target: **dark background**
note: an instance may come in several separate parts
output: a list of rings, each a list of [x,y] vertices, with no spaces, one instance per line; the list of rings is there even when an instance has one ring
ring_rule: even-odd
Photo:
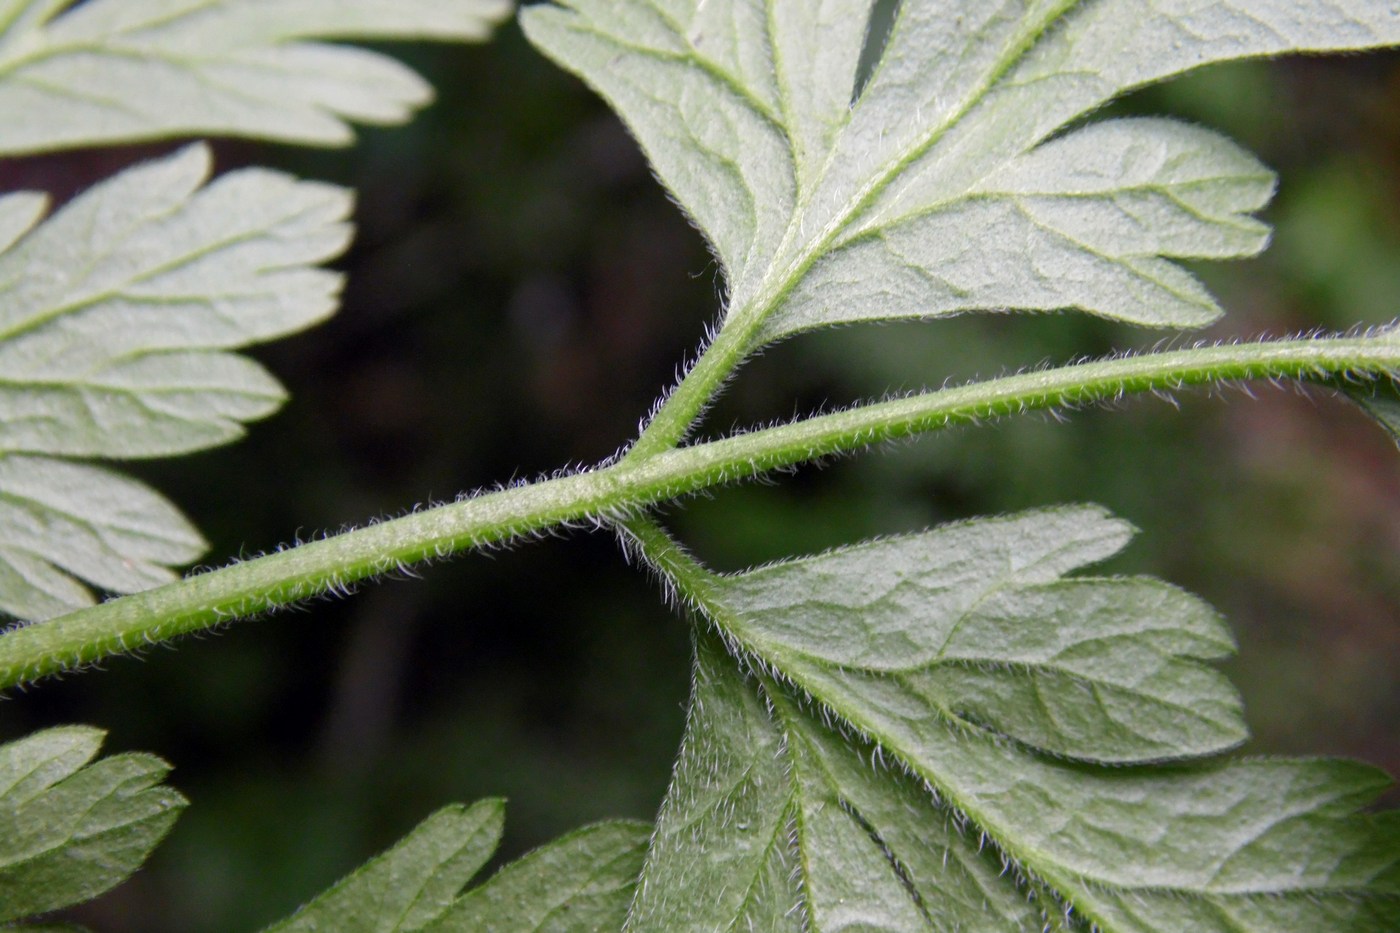
[[[480,487],[602,459],[624,444],[714,315],[720,283],[703,243],[661,191],[621,126],[581,85],[533,53],[512,24],[486,47],[395,47],[439,87],[439,102],[407,128],[365,131],[355,150],[311,152],[237,142],[219,144],[220,168],[264,162],[359,189],[358,240],[341,265],[350,275],[343,311],[325,326],[255,353],[290,387],[291,404],[232,448],[132,468],[183,506],[212,542],[210,564]],[[0,740],[52,723],[83,721],[110,729],[108,750],[151,750],[176,765],[172,780],[194,802],[141,875],[75,916],[102,931],[245,931],[285,914],[447,802],[508,796],[507,857],[591,819],[655,814],[681,732],[688,681],[687,628],[604,534],[575,533],[423,569],[421,580],[376,583],[350,599],[327,601],[46,683],[0,703]],[[1400,456],[1380,430],[1328,394],[1262,386],[1160,401],[962,429],[672,506],[666,520],[706,560],[722,570],[956,518],[1062,502],[1101,501],[1144,532],[1107,571],[1154,573],[1205,596],[1233,622],[1242,650],[1228,668],[1246,697],[1256,752],[1352,754],[1400,772],[1400,624]],[[1261,260],[1200,268],[1230,314],[1200,337],[1213,340],[1384,322],[1400,314],[1400,56],[1386,54],[1221,66],[1119,103],[1116,112],[1166,112],[1225,130],[1281,172],[1276,242]],[[969,317],[935,323],[856,327],[792,340],[746,366],[706,425],[709,433],[962,377],[1152,344],[1163,336],[1074,315]],[[0,186],[70,193],[129,162],[170,146],[7,162]]]

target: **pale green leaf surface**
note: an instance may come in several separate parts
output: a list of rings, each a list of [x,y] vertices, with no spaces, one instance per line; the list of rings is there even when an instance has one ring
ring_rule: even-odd
[[[939,804],[928,787],[904,773],[878,764],[878,752],[817,722],[782,688],[769,682],[764,692],[780,716],[791,757],[803,814],[798,839],[809,867],[804,882],[807,904],[817,930],[873,928],[901,931],[918,929],[992,932],[1012,930],[1054,931],[1064,929],[1063,911],[1053,895],[1030,883],[992,847],[985,844],[976,827],[960,826],[953,812]]]
[[[391,849],[367,863],[287,919],[269,927],[265,933],[309,933],[313,931],[335,931],[339,933],[395,933],[422,930],[449,908],[467,882],[485,865],[498,845],[504,822],[504,801],[490,798],[468,807],[457,805],[446,807],[431,815]]]
[[[15,154],[64,147],[184,135],[243,135],[314,144],[347,144],[352,134],[347,122],[397,123],[431,99],[431,88],[411,71],[390,58],[363,50],[304,41],[318,39],[404,39],[471,40],[483,38],[511,7],[506,0],[92,0],[79,6],[56,0],[10,1],[0,9],[0,152]]]
[[[568,0],[526,10],[521,18],[532,41],[607,97],[637,137],[662,180],[710,240],[726,271],[730,292],[729,319],[755,329],[755,343],[832,323],[982,310],[1070,308],[1155,326],[1197,326],[1220,314],[1205,288],[1168,258],[1246,256],[1264,247],[1267,230],[1247,216],[1268,201],[1274,179],[1258,162],[1216,134],[1164,120],[1121,120],[1084,126],[1045,143],[1048,136],[1125,90],[1215,61],[1285,52],[1376,47],[1400,41],[1400,15],[1387,0],[1088,2],[1052,0],[968,4],[954,0],[905,0],[881,58],[858,100],[844,109],[855,88],[857,49],[869,3],[660,0]],[[846,29],[821,28],[838,14],[847,18]]]
[[[89,727],[65,727],[44,731],[0,746],[0,923],[82,902],[115,886],[136,870],[169,829],[186,802],[178,792],[161,783],[169,770],[165,763],[150,755],[124,754],[93,760],[102,744],[103,732]]]
[[[348,244],[351,197],[341,189],[259,169],[236,170],[209,182],[210,153],[198,145],[125,171],[83,193],[44,221],[42,198],[26,193],[0,199],[0,361],[0,610],[27,620],[47,617],[93,601],[75,577],[110,591],[131,592],[172,580],[170,567],[196,560],[205,545],[176,509],[148,488],[101,468],[62,462],[55,457],[133,458],[182,453],[228,442],[243,435],[243,423],[272,413],[284,401],[283,389],[258,363],[227,351],[304,329],[334,312],[341,277],[314,265],[338,255]]]
[[[916,929],[920,910],[929,929],[1041,929],[1042,922],[1090,923],[1105,931],[1272,931],[1318,929],[1380,933],[1400,925],[1400,815],[1357,813],[1390,784],[1382,772],[1347,761],[1266,759],[1166,764],[1116,764],[1212,752],[1242,737],[1237,701],[1222,680],[1197,663],[1231,648],[1218,619],[1195,600],[1152,580],[1057,577],[1121,547],[1127,529],[1097,509],[1074,508],[975,521],[722,577],[672,555],[664,558],[686,592],[764,674],[756,686],[731,670],[727,687],[697,693],[686,745],[727,720],[779,747],[786,779],[750,810],[792,814],[803,901],[815,929]],[[678,881],[706,876],[698,864],[732,812],[722,793],[701,814],[719,827],[695,832],[696,817],[671,834],[696,851],[671,855]],[[680,767],[667,801],[697,799],[708,769]],[[718,748],[705,763],[717,775],[753,760]],[[900,649],[916,660],[912,671],[862,666],[865,660],[897,657]],[[860,735],[839,735],[812,719],[811,704]],[[915,776],[903,791],[874,765],[881,761]],[[979,872],[981,845],[1002,860],[1006,874]],[[982,575],[957,563],[965,552],[986,563]],[[709,870],[736,885],[732,867],[716,860]],[[945,593],[960,586],[971,593],[962,603]],[[914,634],[920,620],[933,631],[932,639]],[[1020,566],[996,558],[1023,553]],[[1074,763],[1066,755],[1114,764]],[[696,682],[722,682],[713,671]]]
[[[1050,884],[1060,895],[1108,929],[1137,931],[1329,929],[1382,932],[1400,923],[1400,856],[1395,815],[1366,816],[1354,813],[1389,785],[1383,773],[1356,763],[1328,761],[1248,760],[1217,765],[1144,770],[1074,768],[926,720],[916,722],[875,703],[842,683],[812,685],[848,718],[874,735],[886,752],[913,767],[1028,872]]]
[[[1092,506],[1041,511],[952,525],[917,535],[883,540],[724,578],[719,587],[728,631],[793,677],[809,670],[821,678],[844,678],[881,702],[986,728],[1058,755],[1120,763],[1209,753],[1237,744],[1246,737],[1238,697],[1223,675],[1199,662],[1231,654],[1234,642],[1216,613],[1185,593],[1149,579],[1059,579],[1063,573],[1117,553],[1132,530]]]
[[[282,336],[321,321],[335,309],[341,277],[312,265],[338,255],[349,242],[351,197],[341,189],[259,169],[237,170],[208,183],[211,156],[205,146],[191,146],[165,158],[131,168],[83,193],[0,255],[0,412],[0,452],[115,457],[150,456],[189,452],[240,437],[241,422],[268,415],[285,397],[273,379],[249,360],[218,352]]]
[[[175,577],[169,567],[194,560],[206,549],[203,539],[172,504],[143,484],[106,469],[44,457],[11,455],[0,457],[0,611],[25,619],[44,618],[92,601],[92,595],[73,578],[79,576],[104,589],[121,592],[136,591],[167,582]]]
[[[872,766],[850,742],[813,720],[783,688],[743,675],[711,634],[697,636],[694,690],[685,739],[626,930],[632,931],[795,930],[962,930],[981,933],[1058,930],[1059,905],[1050,898],[1045,912],[990,847],[980,846],[975,833],[968,839],[919,781]]]
[[[760,699],[711,636],[698,635],[688,722],[670,787],[663,803],[626,928],[632,933],[680,930],[803,930],[799,893],[792,880],[796,859],[789,842],[794,804],[789,765],[780,734]]]
[[[487,881],[464,895],[428,929],[437,933],[496,930],[502,933],[588,933],[620,930],[642,866],[651,826],[633,821],[612,821],[581,828],[529,853],[499,871]]]
[[[706,235],[726,268],[732,286],[762,273],[790,218],[796,196],[791,150],[782,130],[771,59],[755,69],[760,77],[745,80],[745,57],[733,57],[769,40],[765,18],[758,4],[702,3],[692,0],[667,2],[583,0],[567,11],[542,5],[525,9],[521,21],[528,35],[549,54],[585,76],[629,122],[664,181]],[[717,21],[721,32],[745,32],[749,38],[742,42],[714,41],[706,28]]]

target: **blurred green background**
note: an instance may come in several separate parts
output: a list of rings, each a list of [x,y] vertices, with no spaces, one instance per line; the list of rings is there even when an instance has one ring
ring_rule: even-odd
[[[220,168],[264,162],[357,188],[359,239],[341,266],[350,274],[343,311],[325,326],[257,353],[292,391],[288,407],[233,448],[135,468],[184,507],[213,543],[210,564],[473,489],[605,458],[623,444],[714,317],[720,281],[702,242],[662,192],[620,124],[581,85],[532,52],[513,25],[486,47],[395,47],[439,87],[439,102],[409,127],[365,132],[357,149],[321,153],[221,142]],[[104,931],[245,931],[282,916],[448,801],[508,796],[507,857],[591,819],[654,815],[680,735],[689,680],[687,627],[605,535],[579,532],[423,569],[421,580],[380,582],[347,599],[323,602],[46,683],[0,703],[0,740],[49,724],[79,720],[111,729],[108,749],[153,751],[176,765],[172,781],[194,802],[144,873],[73,917]],[[725,569],[962,517],[1062,502],[1101,501],[1143,532],[1109,571],[1154,573],[1206,597],[1232,621],[1242,646],[1230,669],[1246,698],[1256,752],[1359,755],[1400,773],[1400,456],[1380,430],[1328,394],[1258,386],[1174,399],[962,429],[672,506],[665,519],[706,561]],[[1280,172],[1276,243],[1261,260],[1200,268],[1230,314],[1199,338],[1210,340],[1385,322],[1400,314],[1400,56],[1387,54],[1222,66],[1115,104],[1114,112],[1170,113],[1227,131]],[[1153,343],[1164,335],[1060,316],[971,316],[941,323],[852,328],[790,341],[746,367],[706,424],[710,434],[873,396]],[[2,187],[72,191],[157,148],[14,162],[0,168]]]

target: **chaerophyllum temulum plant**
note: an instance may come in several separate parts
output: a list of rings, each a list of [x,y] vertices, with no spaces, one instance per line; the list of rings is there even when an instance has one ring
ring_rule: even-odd
[[[198,144],[118,173],[47,216],[42,195],[8,194],[0,210],[0,608],[17,620],[0,637],[0,687],[38,689],[49,676],[309,599],[412,565],[582,524],[606,530],[659,579],[693,625],[694,670],[686,733],[656,824],[616,821],[578,829],[472,886],[503,831],[501,800],[443,808],[390,849],[271,930],[1388,930],[1400,928],[1400,827],[1393,812],[1365,812],[1388,778],[1356,762],[1225,756],[1247,738],[1237,693],[1211,664],[1234,650],[1226,624],[1202,601],[1154,578],[1095,576],[1088,569],[1125,547],[1133,529],[1095,505],[1063,505],[963,522],[721,575],[667,532],[655,509],[691,494],[963,423],[1259,378],[1317,384],[1349,394],[1400,438],[1400,328],[1121,354],[955,385],[717,437],[699,432],[705,412],[745,361],[772,344],[832,325],[973,313],[1070,311],[1183,332],[1222,313],[1204,286],[1172,260],[1252,256],[1269,237],[1257,219],[1276,181],[1257,160],[1212,130],[1160,118],[1095,118],[1092,112],[1125,92],[1222,59],[1400,45],[1400,10],[1388,0],[969,3],[950,0],[575,0],[529,7],[520,15],[529,40],[608,99],[639,141],[659,179],[707,239],[723,272],[723,301],[710,338],[617,457],[178,578],[173,570],[202,555],[199,533],[159,494],[98,461],[176,455],[228,442],[283,400],[278,383],[235,349],[308,327],[333,311],[340,280],[318,266],[345,249],[350,200],[342,190],[255,168],[211,178],[209,152]],[[323,145],[347,141],[347,121],[398,122],[428,98],[423,82],[382,55],[321,43],[330,38],[478,38],[506,11],[493,2],[270,0],[12,0],[0,4],[0,150],[11,155],[208,133]],[[40,930],[38,917],[110,889],[138,867],[185,806],[159,759],[134,753],[97,758],[102,732],[71,725],[0,745],[0,924]]]

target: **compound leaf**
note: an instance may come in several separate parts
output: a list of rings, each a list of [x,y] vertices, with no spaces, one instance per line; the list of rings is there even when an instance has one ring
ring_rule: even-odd
[[[117,593],[139,590],[172,579],[170,567],[192,561],[204,550],[201,538],[172,505],[151,490],[108,470],[59,458],[133,458],[185,453],[241,437],[244,422],[270,415],[284,400],[283,389],[258,363],[227,351],[306,328],[334,312],[341,277],[314,265],[341,253],[349,240],[351,196],[341,189],[260,169],[241,169],[209,182],[210,153],[196,144],[163,159],[139,165],[91,188],[41,223],[44,199],[25,192],[0,199],[0,410],[0,610],[27,620],[51,616],[93,601],[76,577]]]
[[[384,56],[359,49],[322,44],[312,39],[403,39],[476,40],[509,11],[509,0],[92,0],[78,5],[66,0],[8,0],[0,8],[0,153],[15,154],[102,143],[203,134],[254,136],[310,144],[346,144],[353,138],[347,121],[384,124],[401,122],[431,98],[431,88],[412,71]]]
[[[1261,0],[1240,4],[1186,0],[1117,2],[905,0],[867,84],[856,86],[869,0],[625,0],[563,0],[521,14],[527,33],[542,50],[591,84],[614,106],[645,149],[659,176],[708,238],[725,269],[730,295],[725,326],[743,327],[748,347],[815,327],[860,320],[936,316],[971,310],[1072,308],[1147,325],[1185,327],[1209,323],[1220,311],[1203,287],[1169,258],[1246,256],[1264,247],[1268,230],[1250,216],[1273,192],[1273,176],[1249,155],[1213,132],[1162,119],[1117,119],[1065,130],[1073,121],[1126,90],[1215,61],[1288,52],[1372,47],[1400,42],[1400,19],[1389,0]]]
[[[186,801],[177,791],[161,783],[170,769],[163,761],[146,754],[123,754],[95,760],[105,733],[91,727],[63,727],[44,731],[0,746],[0,924],[85,901],[117,885],[137,869],[170,828]]]
[[[709,635],[701,638],[690,724],[634,913],[661,918],[682,896],[666,889],[736,891],[728,905],[709,898],[695,929],[725,928],[755,915],[798,914],[804,929],[928,929],[1161,931],[1389,930],[1400,921],[1400,814],[1358,815],[1390,782],[1380,771],[1347,761],[1198,760],[1243,740],[1238,700],[1223,678],[1200,662],[1227,654],[1232,645],[1218,618],[1195,599],[1152,580],[1061,576],[1119,550],[1130,529],[1095,508],[1066,508],[969,522],[725,576],[668,557],[664,563],[753,674],[743,675]]]

